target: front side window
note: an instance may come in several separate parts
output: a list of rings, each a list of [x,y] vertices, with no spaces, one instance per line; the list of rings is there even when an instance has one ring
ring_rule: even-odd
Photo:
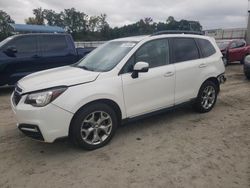
[[[105,72],[110,70],[114,68],[133,48],[136,44],[136,42],[130,41],[110,41],[112,42],[108,42],[90,53],[83,59],[79,61],[80,62],[75,65],[78,67],[88,70],[98,72]]]
[[[35,36],[24,36],[26,37],[21,37],[17,38],[5,45],[5,49],[7,49],[9,47],[15,47],[17,50],[18,55],[20,53],[30,53],[28,54],[33,53],[35,53],[37,49],[37,37]]]
[[[237,46],[236,42],[232,42],[230,46],[231,49],[236,48],[237,48]]]
[[[197,42],[201,50],[203,57],[208,57],[216,53],[216,51],[212,44],[211,43],[211,42],[205,39],[196,39]]]
[[[228,48],[230,42],[226,41],[218,41],[216,42],[220,50],[226,50],[224,49]]]
[[[238,40],[237,42],[236,40],[237,47],[240,48],[245,46],[246,44],[247,43],[243,40]]]
[[[169,44],[167,39],[158,39],[146,43],[140,47],[137,51],[129,60],[124,67],[123,70],[124,74],[126,72],[132,72],[134,64],[138,62],[145,62],[149,64],[149,68],[152,68],[161,66],[169,64]]]
[[[199,52],[196,44],[194,39],[190,38],[175,38],[173,41],[173,51],[174,61],[177,62],[182,62],[192,60],[199,59]]]

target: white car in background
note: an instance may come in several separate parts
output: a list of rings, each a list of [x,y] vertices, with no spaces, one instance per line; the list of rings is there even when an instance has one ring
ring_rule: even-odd
[[[69,136],[77,145],[90,150],[98,148],[108,143],[114,134],[118,125],[124,121],[140,117],[174,107],[187,102],[191,102],[195,110],[202,113],[210,111],[215,104],[221,83],[225,81],[224,73],[225,69],[222,59],[222,55],[216,44],[214,39],[199,35],[185,32],[175,33],[162,32],[149,36],[143,36],[123,38],[110,41],[98,48],[74,65],[44,71],[32,74],[19,81],[11,98],[12,107],[18,123],[18,128],[27,135],[40,141],[53,142],[59,138]]]

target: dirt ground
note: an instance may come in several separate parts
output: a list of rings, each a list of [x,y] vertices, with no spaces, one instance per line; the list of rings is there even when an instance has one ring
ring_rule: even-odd
[[[17,130],[9,101],[11,89],[0,89],[0,187],[85,187],[102,188],[121,187],[138,187],[191,188],[234,188],[250,188],[250,81],[247,81],[242,73],[242,65],[232,65],[227,67],[226,73],[228,80],[222,87],[216,106],[210,113],[200,114],[193,112],[189,106],[133,123],[121,126],[110,144],[96,151],[86,151],[76,148],[67,140],[51,144],[40,143],[24,136]]]

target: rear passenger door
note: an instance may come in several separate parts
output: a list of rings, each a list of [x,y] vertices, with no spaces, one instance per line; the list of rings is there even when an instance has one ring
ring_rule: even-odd
[[[39,46],[42,53],[43,62],[40,66],[41,69],[47,69],[72,64],[76,62],[76,54],[75,49],[72,48],[67,41],[67,36],[65,35],[43,35],[39,37]]]
[[[180,103],[185,102],[195,97],[196,97],[197,93],[196,92],[198,87],[200,87],[200,84],[202,77],[201,69],[206,69],[207,64],[206,63],[206,62],[200,59],[200,53],[197,45],[195,40],[192,38],[179,37],[181,38],[174,38],[171,40],[172,44],[172,51],[173,63],[175,64],[176,76],[175,99],[175,104],[179,104]]]

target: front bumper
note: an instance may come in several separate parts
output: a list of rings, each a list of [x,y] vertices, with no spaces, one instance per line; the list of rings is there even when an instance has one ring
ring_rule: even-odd
[[[69,128],[70,124],[73,114],[51,103],[44,107],[34,107],[28,104],[25,104],[24,101],[26,99],[26,95],[22,96],[19,101],[16,105],[13,99],[13,93],[11,99],[11,106],[17,121],[17,125],[20,130],[26,135],[32,138],[37,140],[51,143],[52,142],[59,138],[68,136]]]

